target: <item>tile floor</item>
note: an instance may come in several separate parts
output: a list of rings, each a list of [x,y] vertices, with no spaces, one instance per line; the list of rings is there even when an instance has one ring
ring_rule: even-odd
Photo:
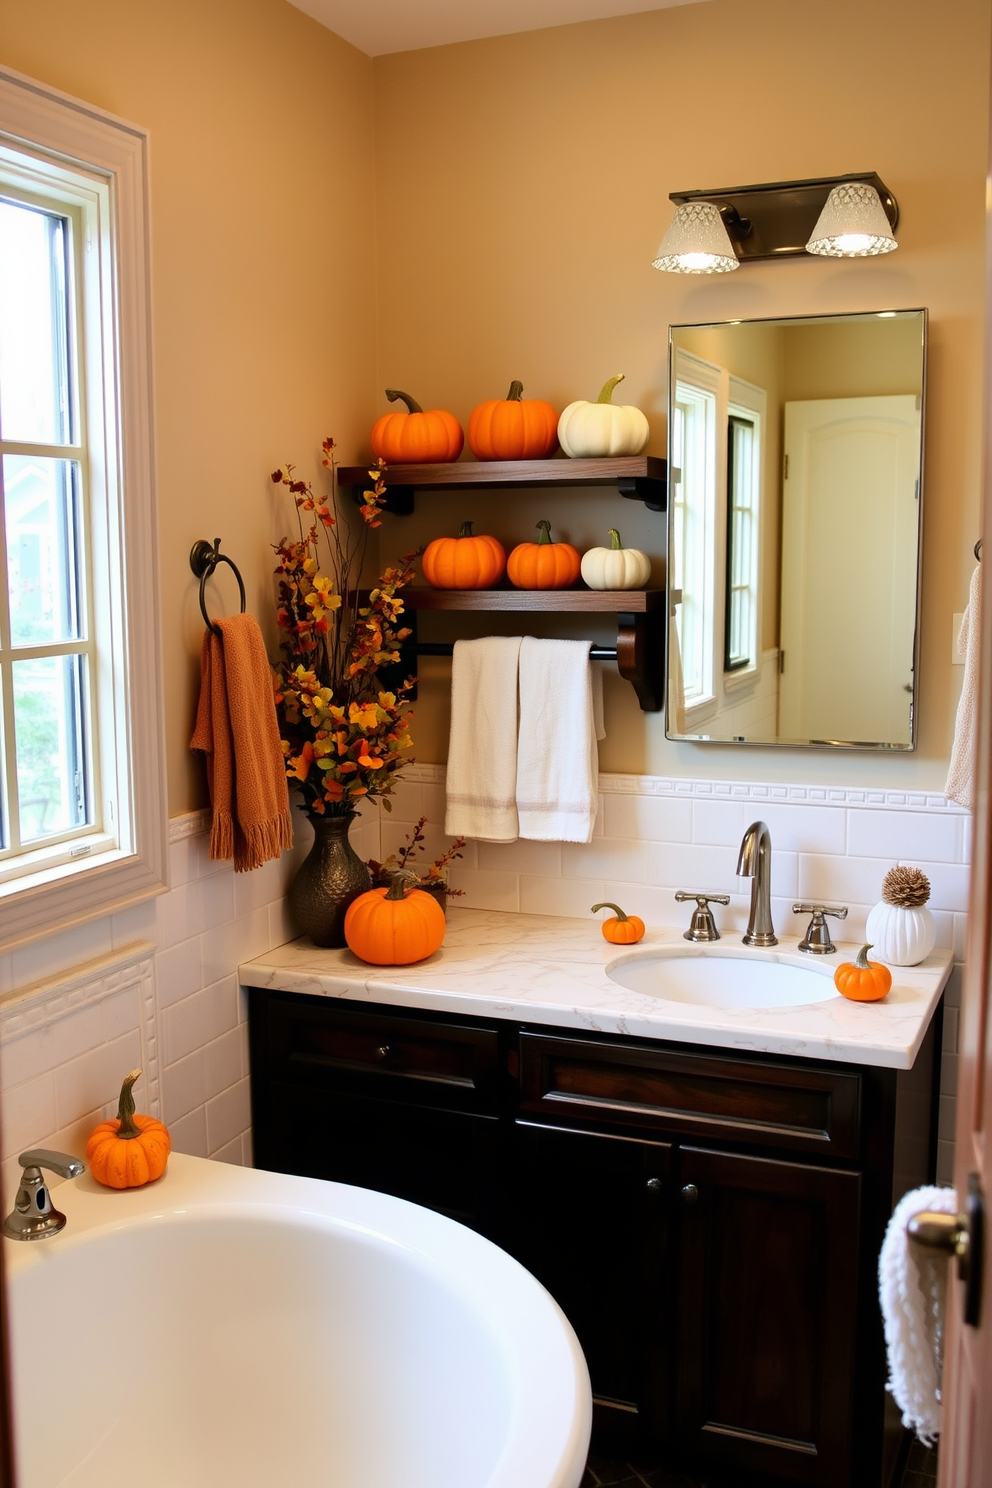
[[[710,1488],[708,1481],[694,1478],[676,1469],[668,1469],[639,1462],[613,1461],[590,1454],[580,1488]],[[937,1476],[937,1453],[914,1441],[902,1480],[901,1488],[936,1488]],[[712,1488],[718,1488],[714,1480]]]

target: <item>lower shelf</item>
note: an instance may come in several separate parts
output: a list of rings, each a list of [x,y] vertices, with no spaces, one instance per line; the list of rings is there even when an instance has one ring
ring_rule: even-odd
[[[597,591],[593,590],[442,590],[412,587],[401,593],[413,635],[403,649],[405,656],[451,654],[453,643],[443,642],[422,643],[416,637],[416,611],[446,611],[616,614],[618,625],[616,648],[594,647],[590,653],[596,660],[615,660],[622,677],[632,684],[642,711],[659,712],[664,707],[666,591],[660,590]]]

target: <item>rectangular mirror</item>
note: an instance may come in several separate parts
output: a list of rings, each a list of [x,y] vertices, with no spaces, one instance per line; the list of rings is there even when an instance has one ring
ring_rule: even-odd
[[[672,739],[791,746],[908,750],[915,748],[922,487],[926,311],[914,310],[671,327],[670,337],[668,594],[669,606],[667,736]]]

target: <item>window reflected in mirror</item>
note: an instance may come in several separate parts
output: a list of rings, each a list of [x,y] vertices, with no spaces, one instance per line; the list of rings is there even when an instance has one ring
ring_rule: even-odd
[[[926,315],[922,310],[671,327],[669,426],[669,640],[667,737],[697,741],[899,750],[914,748]]]

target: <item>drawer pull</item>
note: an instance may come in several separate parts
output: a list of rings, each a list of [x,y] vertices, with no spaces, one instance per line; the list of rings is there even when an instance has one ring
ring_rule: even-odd
[[[698,1202],[699,1196],[699,1188],[694,1184],[690,1183],[683,1186],[681,1191],[683,1202],[688,1205],[692,1205]]]
[[[651,1177],[646,1182],[646,1189],[650,1195],[655,1196],[659,1195],[663,1188],[663,1180],[657,1177]]]
[[[389,1044],[383,1044],[378,1047],[376,1051],[377,1057],[382,1060],[385,1060],[389,1055],[391,1051]]]

